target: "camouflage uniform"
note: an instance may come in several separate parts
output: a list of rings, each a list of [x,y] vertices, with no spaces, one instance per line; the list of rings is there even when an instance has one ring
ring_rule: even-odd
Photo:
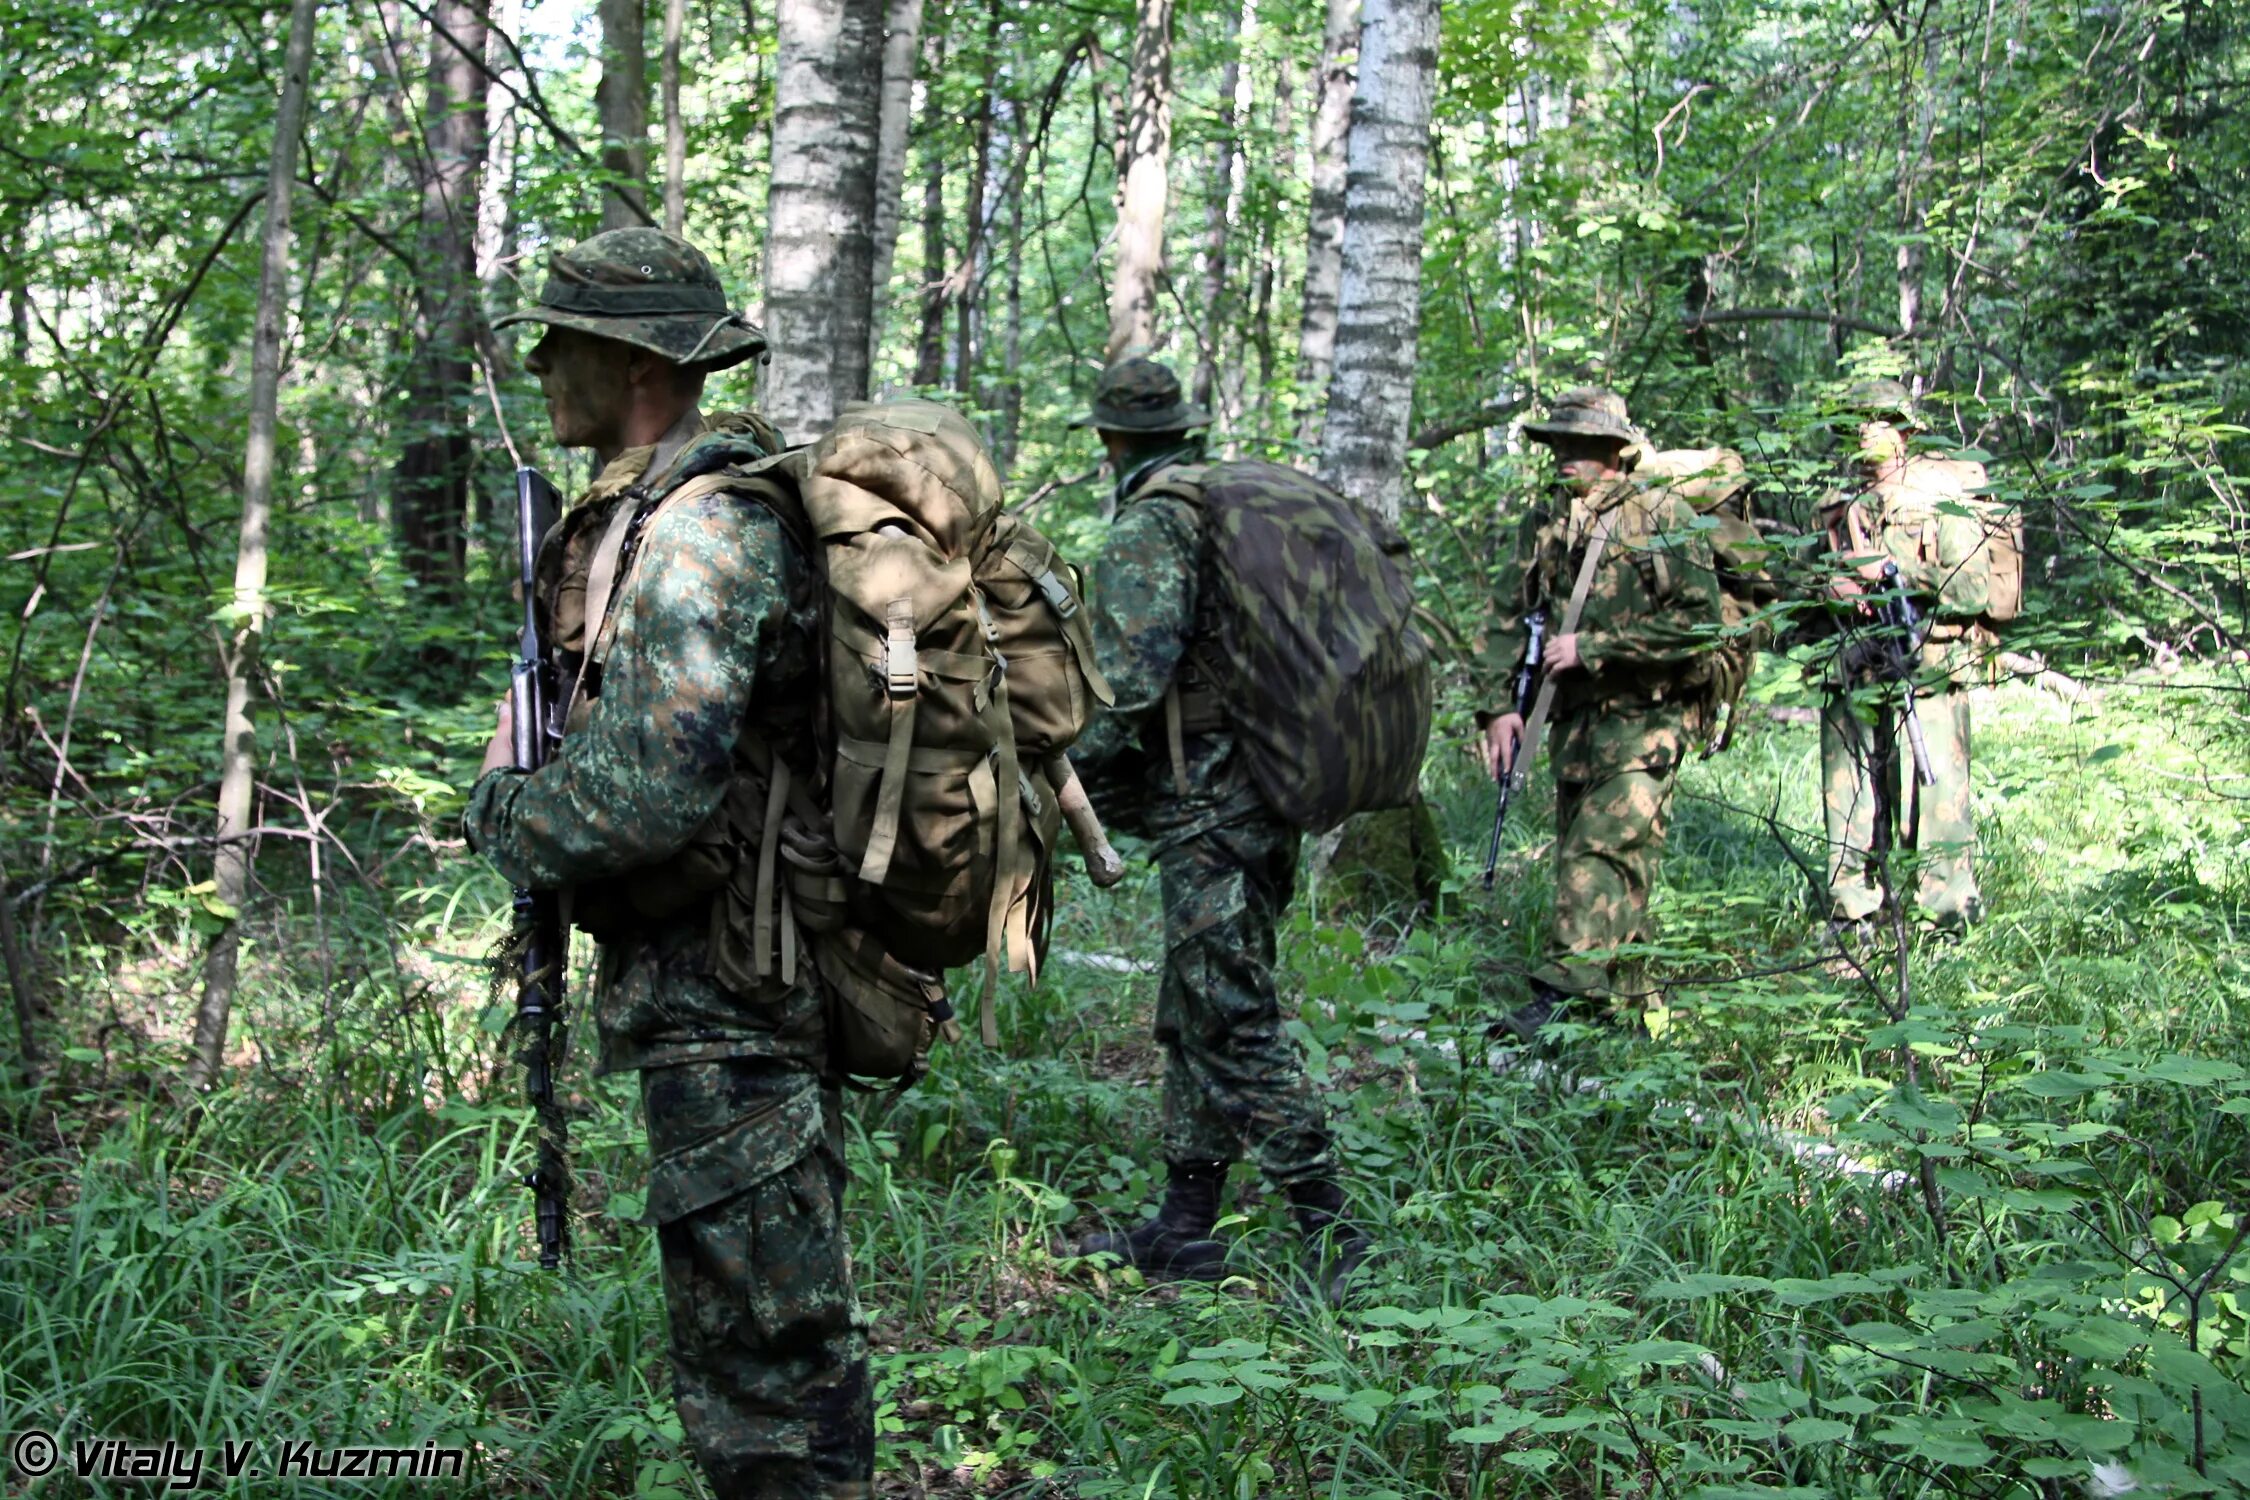
[[[1652,939],[1647,906],[1660,867],[1673,784],[1689,744],[1691,721],[1708,696],[1709,656],[1722,629],[1721,594],[1709,531],[1696,528],[1694,507],[1665,488],[1642,485],[1628,476],[1604,482],[1587,495],[1533,506],[1523,520],[1519,541],[1495,588],[1487,668],[1503,674],[1522,656],[1525,615],[1545,608],[1550,640],[1559,634],[1591,532],[1603,512],[1618,513],[1577,626],[1580,668],[1557,676],[1550,755],[1557,793],[1553,923],[1532,983],[1564,996],[1615,996],[1616,948]],[[1525,427],[1535,439],[1554,432],[1610,435],[1609,421],[1628,439],[1623,401],[1607,391],[1580,390],[1559,397],[1553,420]],[[1574,423],[1579,411],[1593,414],[1585,426]]]
[[[1876,861],[1899,833],[1916,860],[1914,903],[1924,916],[1948,928],[1976,921],[1982,912],[1973,866],[1974,830],[1971,794],[1969,687],[1977,653],[1972,626],[1990,598],[1991,570],[1983,523],[1972,515],[1940,509],[1964,492],[1943,463],[1909,455],[1901,472],[1852,498],[1867,552],[1897,563],[1901,586],[1929,625],[1918,659],[1917,712],[1936,784],[1925,788],[1917,779],[1897,685],[1873,664],[1854,612],[1841,613],[1846,632],[1830,666],[1821,722],[1821,749],[1831,917],[1840,921],[1865,921],[1883,907]],[[1899,382],[1875,381],[1854,390],[1852,403],[1909,430],[1920,425]],[[1858,553],[1859,543],[1839,536],[1847,552]]]
[[[1187,791],[1179,790],[1166,744],[1164,703],[1168,689],[1197,687],[1191,655],[1206,624],[1198,620],[1203,517],[1191,501],[1168,495],[1132,499],[1171,466],[1202,461],[1201,444],[1184,433],[1204,420],[1180,403],[1177,380],[1159,364],[1134,359],[1105,374],[1091,422],[1108,430],[1182,432],[1181,442],[1146,457],[1118,479],[1119,513],[1095,570],[1092,597],[1098,663],[1117,698],[1071,752],[1097,792],[1130,779],[1136,829],[1155,841],[1165,913],[1165,956],[1154,1031],[1167,1059],[1163,1099],[1164,1151],[1172,1164],[1233,1162],[1247,1144],[1267,1178],[1284,1187],[1327,1179],[1334,1169],[1332,1137],[1296,1042],[1288,1036],[1275,978],[1276,926],[1293,896],[1301,838],[1296,827],[1268,808],[1239,763],[1233,733],[1215,717],[1183,724]]]
[[[470,843],[519,886],[572,891],[576,917],[601,943],[593,1005],[605,1071],[639,1070],[651,1153],[647,1219],[657,1227],[670,1326],[676,1401],[690,1443],[720,1496],[849,1496],[869,1493],[874,1448],[863,1320],[854,1296],[841,1211],[845,1175],[838,1094],[829,1082],[822,996],[807,983],[732,990],[712,975],[709,899],[651,904],[647,898],[727,795],[746,728],[791,760],[808,755],[798,736],[814,696],[816,604],[811,567],[766,509],[721,493],[669,506],[643,533],[637,566],[614,598],[615,636],[588,710],[540,772],[492,771],[476,784],[465,822]],[[610,232],[560,256],[540,306],[517,316],[611,336],[711,367],[751,356],[764,340],[726,310],[710,264],[684,242],[649,229]],[[568,683],[584,648],[583,555],[618,507],[665,491],[706,425],[693,413],[656,445],[620,454],[548,538],[541,556],[550,629]],[[718,423],[737,444],[772,429],[748,419]],[[603,318],[606,294],[635,317]]]

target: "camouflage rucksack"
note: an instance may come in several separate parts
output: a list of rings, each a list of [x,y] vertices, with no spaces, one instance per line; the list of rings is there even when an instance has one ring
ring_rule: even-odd
[[[1904,473],[1904,485],[1932,506],[1961,505],[1972,511],[1983,527],[1989,575],[1989,593],[1980,621],[1989,627],[2010,623],[2021,614],[2025,577],[2025,546],[2023,518],[2019,508],[1991,494],[1987,471],[1981,462],[1917,454],[1908,461]],[[1926,528],[1925,561],[1937,562],[1934,514]]]
[[[1209,685],[1209,703],[1168,703],[1168,715],[1221,718],[1233,729],[1252,780],[1270,808],[1309,832],[1327,831],[1354,813],[1408,804],[1416,793],[1432,716],[1430,652],[1416,625],[1409,553],[1404,539],[1384,520],[1295,470],[1264,462],[1238,461],[1170,468],[1141,495],[1171,494],[1196,504],[1203,517],[1203,565],[1199,585],[1210,628],[1193,667]],[[1185,780],[1175,741],[1175,774]]]
[[[1770,549],[1757,532],[1751,505],[1754,489],[1740,454],[1729,448],[1650,450],[1644,447],[1633,474],[1641,481],[1670,489],[1715,526],[1711,534],[1720,588],[1725,638],[1708,656],[1708,672],[1697,731],[1704,740],[1707,754],[1729,745],[1738,703],[1756,666],[1757,654],[1772,643],[1773,629],[1758,613],[1779,598],[1780,590],[1767,569]]]
[[[823,666],[811,786],[747,733],[727,801],[680,858],[719,897],[713,919],[714,968],[739,989],[777,973],[792,982],[801,935],[828,990],[832,1066],[842,1074],[912,1080],[938,1028],[950,1018],[941,972],[984,956],[989,970],[983,1034],[996,1041],[990,989],[1004,948],[1010,970],[1036,972],[1051,908],[1051,860],[1069,773],[1066,752],[1109,691],[1098,671],[1075,572],[1033,528],[1002,511],[1000,478],[976,433],[959,414],[932,402],[852,405],[818,442],[769,459],[749,448],[732,464],[722,444],[696,449],[698,471],[648,505],[628,536],[680,497],[723,489],[765,506],[777,516],[823,580]],[[620,589],[632,559],[614,567]]]

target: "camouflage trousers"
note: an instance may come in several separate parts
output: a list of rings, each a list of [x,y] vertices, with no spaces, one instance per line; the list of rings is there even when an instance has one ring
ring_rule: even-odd
[[[1970,787],[1970,714],[1967,688],[1950,684],[1918,695],[1916,709],[1937,784],[1924,788],[1916,778],[1904,713],[1871,692],[1829,694],[1820,722],[1830,915],[1850,921],[1875,916],[1883,905],[1878,862],[1902,849],[1913,856],[1894,868],[1892,878],[1903,886],[1911,869],[1915,904],[1924,915],[1946,926],[1976,920],[1982,910],[1973,868],[1974,831]]]
[[[1275,980],[1276,926],[1293,893],[1301,840],[1294,825],[1263,812],[1190,836],[1159,855],[1166,947],[1154,1032],[1167,1058],[1163,1095],[1163,1143],[1168,1162],[1233,1162],[1248,1148],[1269,1180],[1278,1186],[1327,1177],[1333,1172],[1333,1143],[1323,1104],[1306,1077],[1300,1047],[1286,1032]]]
[[[839,1500],[872,1494],[873,1428],[865,1327],[854,1293],[842,1209],[845,1181],[838,1094],[797,1063],[747,1058],[655,1068],[640,1074],[652,1159],[647,1217],[656,1224],[669,1323],[676,1403],[687,1438],[717,1497]]]
[[[1553,923],[1534,981],[1567,994],[1606,997],[1627,1009],[1638,1009],[1638,1001],[1618,998],[1616,948],[1649,941],[1653,934],[1648,912],[1651,890],[1659,873],[1679,759],[1670,753],[1650,763],[1632,765],[1584,780],[1558,780]]]

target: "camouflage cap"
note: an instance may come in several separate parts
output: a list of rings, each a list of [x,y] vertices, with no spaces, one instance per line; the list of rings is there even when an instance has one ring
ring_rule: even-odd
[[[1643,435],[1630,423],[1625,398],[1605,387],[1587,386],[1568,389],[1557,397],[1547,418],[1526,421],[1521,428],[1526,438],[1545,443],[1564,436],[1608,437],[1628,445],[1637,443]]]
[[[1166,365],[1144,357],[1133,357],[1107,367],[1095,387],[1092,412],[1070,424],[1074,428],[1093,427],[1100,430],[1149,433],[1182,431],[1211,424],[1211,417],[1185,402],[1179,380]]]
[[[761,330],[732,308],[709,258],[684,239],[653,228],[630,228],[605,232],[552,255],[549,275],[536,304],[495,320],[495,329],[529,321],[575,330],[652,351],[680,365],[706,369],[723,369],[763,353],[768,344]]]
[[[1857,382],[1846,393],[1843,404],[1849,411],[1866,418],[1885,419],[1902,428],[1919,431],[1924,425],[1906,385],[1897,379],[1882,378]]]

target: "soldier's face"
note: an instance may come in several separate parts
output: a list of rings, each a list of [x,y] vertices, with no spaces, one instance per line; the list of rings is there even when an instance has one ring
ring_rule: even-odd
[[[630,366],[634,352],[630,345],[565,328],[551,326],[526,358],[525,368],[539,379],[554,436],[561,446],[594,448],[603,451],[621,446],[620,436],[631,401]]]
[[[1569,489],[1580,496],[1589,493],[1604,480],[1620,472],[1617,467],[1623,444],[1613,439],[1565,434],[1554,442],[1553,449],[1558,475]]]
[[[1879,419],[1860,422],[1858,456],[1865,463],[1878,466],[1904,455],[1907,445],[1905,435],[1889,421]]]

